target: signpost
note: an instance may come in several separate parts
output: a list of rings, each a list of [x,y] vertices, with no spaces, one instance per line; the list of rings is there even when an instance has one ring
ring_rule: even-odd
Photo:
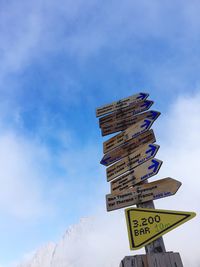
[[[130,247],[133,250],[138,249],[142,247],[156,239],[161,236],[172,230],[196,216],[195,212],[176,211],[166,210],[130,208],[125,210],[127,224],[128,228],[128,232]]]
[[[177,192],[181,185],[181,182],[171,178],[163,178],[165,179],[158,180],[154,182],[143,184],[127,189],[126,191],[119,194],[110,194],[106,195],[107,212],[108,211],[110,211],[141,203],[143,203],[149,201],[174,195]]]
[[[162,235],[172,230],[182,224],[195,217],[195,213],[191,212],[163,210],[157,210],[154,206],[154,200],[174,195],[181,186],[181,182],[169,177],[148,183],[148,178],[157,174],[163,162],[154,158],[159,148],[158,144],[153,144],[157,141],[151,126],[161,113],[157,111],[147,111],[154,102],[146,99],[149,95],[145,93],[139,93],[134,95],[101,107],[96,110],[97,117],[102,116],[99,120],[99,124],[103,136],[121,131],[123,131],[103,143],[103,149],[104,155],[100,163],[106,166],[110,166],[106,170],[107,180],[110,184],[111,192],[106,195],[106,201],[107,211],[112,211],[134,205],[138,208],[129,208],[125,210],[130,247],[134,250],[141,248],[145,246],[146,255],[140,255],[125,257],[119,267],[183,267],[179,253],[170,252],[166,252]]]

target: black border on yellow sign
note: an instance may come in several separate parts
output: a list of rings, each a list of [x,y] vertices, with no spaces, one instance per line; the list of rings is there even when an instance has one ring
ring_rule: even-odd
[[[130,241],[132,242],[132,247],[135,248],[141,247],[141,246],[146,244],[151,241],[151,239],[162,236],[162,233],[166,232],[168,230],[174,226],[180,223],[189,217],[193,216],[192,215],[187,213],[182,213],[170,211],[153,210],[153,209],[148,210],[137,208],[138,209],[135,208],[131,209],[126,210],[128,221],[130,232],[129,230],[131,239]],[[135,246],[134,242],[133,233],[131,229],[131,225],[130,214],[132,210],[138,211],[156,213],[160,213],[172,215],[185,216],[184,218],[170,226],[161,231],[157,234],[146,240],[140,244],[136,246]]]

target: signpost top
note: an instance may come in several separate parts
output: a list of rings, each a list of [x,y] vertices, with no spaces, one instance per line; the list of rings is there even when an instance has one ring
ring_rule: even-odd
[[[128,106],[132,103],[136,103],[146,99],[149,95],[150,94],[144,93],[139,93],[134,95],[133,95],[126,98],[122,99],[118,101],[116,101],[106,105],[104,105],[96,109],[96,117],[102,116],[117,110],[121,108],[127,107]]]

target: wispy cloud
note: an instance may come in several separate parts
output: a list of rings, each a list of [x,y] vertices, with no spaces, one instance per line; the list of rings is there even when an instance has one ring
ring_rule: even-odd
[[[114,3],[105,1],[100,4],[96,1],[85,2],[81,0],[74,2],[59,0],[56,5],[51,1],[44,3],[35,0],[34,4],[21,1],[17,5],[14,1],[10,1],[10,5],[2,5],[1,16],[2,31],[0,48],[2,52],[1,78],[7,85],[7,89],[13,85],[19,89],[21,86],[17,85],[19,78],[22,82],[26,79],[23,74],[31,67],[35,66],[43,72],[50,68],[51,72],[58,72],[55,68],[56,58],[59,59],[59,66],[63,65],[62,73],[66,73],[73,82],[77,79],[77,71],[88,76],[85,68],[92,72],[95,62],[101,66],[109,66],[115,72],[128,73],[127,78],[136,71],[140,73],[143,68],[143,74],[150,83],[152,77],[155,83],[162,74],[169,76],[175,75],[180,82],[181,74],[189,71],[192,77],[191,70],[194,70],[194,65],[200,67],[193,52],[198,53],[199,25],[197,10],[199,4],[191,2],[185,3],[178,1],[161,4],[157,1],[143,1],[139,3],[127,1],[122,2],[118,1]],[[63,91],[74,92],[74,86],[66,86]],[[170,84],[175,91],[178,82]],[[99,72],[96,66],[95,70]],[[72,71],[74,67],[76,72]]]
[[[0,177],[1,187],[0,192],[0,210],[2,215],[9,215],[20,218],[32,218],[43,215],[48,214],[48,209],[50,211],[45,200],[44,193],[45,189],[44,187],[46,178],[42,172],[42,164],[48,161],[48,154],[44,147],[36,148],[33,143],[31,143],[11,133],[5,133],[0,136],[0,150],[1,172]]]

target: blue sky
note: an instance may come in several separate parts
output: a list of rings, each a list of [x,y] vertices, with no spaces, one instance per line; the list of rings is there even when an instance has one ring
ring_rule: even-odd
[[[0,266],[6,267],[49,240],[57,240],[69,225],[78,222],[81,217],[93,215],[98,210],[104,210],[104,196],[108,189],[105,178],[105,170],[99,163],[102,156],[102,142],[107,138],[101,138],[95,113],[96,107],[142,91],[150,93],[150,98],[156,102],[153,108],[163,112],[163,123],[156,122],[158,134],[166,148],[171,141],[164,130],[165,124],[176,125],[172,118],[184,120],[181,116],[184,105],[188,107],[188,112],[198,112],[198,103],[200,91],[200,80],[199,76],[200,66],[199,56],[200,26],[199,12],[200,5],[199,1],[170,1],[164,2],[156,1],[73,1],[69,0],[47,1],[6,1],[0,0],[0,148],[0,156],[2,165],[0,197]],[[198,140],[194,128],[190,128],[191,140]],[[200,125],[196,116],[192,125]]]

